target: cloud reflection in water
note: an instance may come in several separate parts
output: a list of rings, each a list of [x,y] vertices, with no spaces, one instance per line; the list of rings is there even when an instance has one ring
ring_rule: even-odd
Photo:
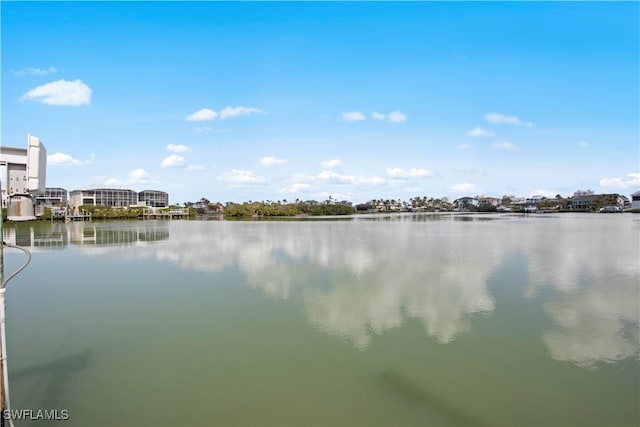
[[[445,220],[418,222],[403,221],[295,222],[176,222],[170,224],[170,239],[157,244],[118,250],[121,256],[151,257],[178,264],[181,268],[212,272],[236,266],[244,273],[247,284],[276,299],[297,299],[303,304],[310,322],[324,332],[350,341],[360,349],[367,348],[374,336],[401,326],[406,316],[419,319],[428,334],[444,344],[470,329],[470,317],[478,313],[492,313],[497,307],[487,283],[491,275],[515,254],[523,254],[527,261],[527,278],[513,278],[514,283],[525,283],[522,292],[525,297],[532,298],[545,288],[553,290],[543,307],[557,326],[543,333],[543,341],[553,358],[587,367],[602,361],[618,361],[638,353],[638,253],[638,230],[628,230],[629,221],[600,220],[595,226],[567,215],[553,218],[526,219],[505,217],[498,221],[463,221]]]

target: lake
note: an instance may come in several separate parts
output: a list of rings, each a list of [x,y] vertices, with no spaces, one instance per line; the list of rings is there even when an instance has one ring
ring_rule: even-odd
[[[5,224],[4,240],[28,247],[34,255],[30,266],[9,284],[7,292],[7,324],[11,401],[13,409],[68,409],[70,420],[57,422],[61,426],[369,425],[636,426],[640,424],[639,294],[640,214],[451,215],[447,214],[397,214],[289,221],[154,221]],[[22,252],[5,248],[5,276],[10,274],[24,262]],[[52,422],[34,421],[15,425],[56,425]]]

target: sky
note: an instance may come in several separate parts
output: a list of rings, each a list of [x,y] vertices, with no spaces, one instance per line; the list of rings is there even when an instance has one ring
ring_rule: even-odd
[[[46,185],[72,190],[90,186],[168,191],[171,204],[206,198],[215,201],[342,199],[358,203],[377,198],[408,200],[412,197],[571,195],[577,189],[628,195],[640,189],[640,8],[638,2],[549,2],[527,3],[487,2],[320,2],[193,2],[1,2],[1,145],[26,147],[27,133],[42,139],[48,154]]]

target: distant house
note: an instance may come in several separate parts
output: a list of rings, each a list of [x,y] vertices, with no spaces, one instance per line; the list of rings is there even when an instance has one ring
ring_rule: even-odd
[[[569,199],[569,205],[572,210],[594,210],[596,202],[599,199],[600,195],[591,194],[589,195],[582,195],[571,197]]]
[[[617,194],[591,194],[585,195],[585,194],[576,196],[574,192],[574,196],[568,199],[570,208],[573,210],[581,210],[592,211],[605,205],[618,207],[621,210],[628,206],[628,199],[624,196]]]
[[[465,210],[472,206],[473,207],[477,207],[479,206],[479,202],[477,198],[471,197],[462,197],[460,198],[459,198],[454,201],[454,205],[457,205],[457,209],[460,211]]]
[[[521,207],[525,205],[526,203],[526,199],[523,197],[514,197],[512,198],[511,199],[511,205],[515,207]]]
[[[640,209],[640,191],[637,191],[632,194],[631,195],[631,206],[629,206],[633,209]]]
[[[526,203],[524,204],[531,206],[536,206],[538,205],[547,199],[546,196],[540,195],[532,195],[532,196],[526,199]]]
[[[617,205],[622,209],[629,208],[630,206],[630,202],[628,198],[626,196],[622,195],[618,195]]]
[[[478,202],[478,206],[489,205],[497,206],[501,203],[501,199],[494,197],[482,196],[484,197],[479,197],[477,198]]]

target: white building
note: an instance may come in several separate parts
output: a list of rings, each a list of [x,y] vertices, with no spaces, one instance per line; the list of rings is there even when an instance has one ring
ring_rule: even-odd
[[[640,191],[637,191],[631,194],[631,206],[629,206],[633,209],[640,209]]]
[[[120,207],[127,207],[138,204],[138,193],[134,191],[126,189],[100,188],[89,188],[84,189],[71,191],[69,195],[70,197],[69,204],[73,207],[78,207],[84,205]]]

